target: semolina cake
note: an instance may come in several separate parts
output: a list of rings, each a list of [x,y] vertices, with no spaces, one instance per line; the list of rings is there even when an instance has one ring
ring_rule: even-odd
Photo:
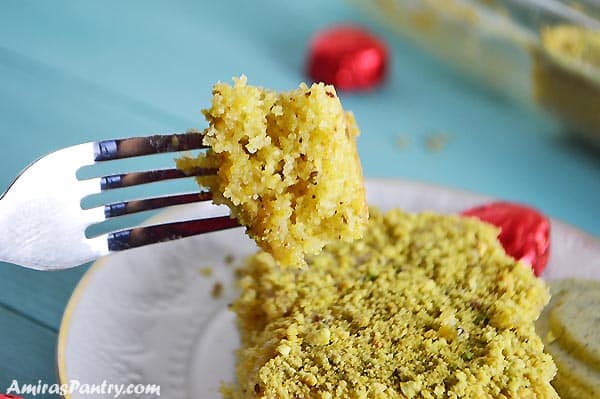
[[[219,82],[214,86],[212,106],[203,112],[210,125],[204,132],[204,143],[210,150],[196,158],[185,157],[176,161],[179,169],[190,170],[198,166],[218,169],[216,176],[198,178],[199,184],[210,187],[215,202],[228,205],[231,211],[261,248],[268,252],[283,265],[304,265],[304,254],[317,254],[327,243],[340,240],[351,241],[361,237],[366,227],[368,216],[362,173],[355,142],[359,132],[352,114],[344,111],[334,87],[318,83],[309,87],[303,84],[293,91],[281,93],[248,85],[246,77],[242,76],[231,85]]]
[[[410,214],[395,209],[386,213],[371,208],[369,225],[363,239],[350,243],[339,242],[326,246],[322,253],[307,258],[309,268],[281,268],[268,253],[261,252],[252,257],[241,271],[241,295],[233,304],[241,334],[236,372],[237,383],[223,389],[225,396],[236,399],[263,398],[291,399],[462,398],[559,398],[549,382],[556,372],[551,356],[544,353],[541,339],[536,334],[533,324],[550,298],[545,284],[533,275],[532,270],[508,256],[497,239],[498,229],[473,218],[428,213]]]
[[[600,138],[600,77],[600,31],[573,25],[560,24],[543,28],[540,33],[541,50],[533,50],[533,67],[532,71],[533,93],[535,100],[549,111],[567,121],[581,132],[596,140]]]

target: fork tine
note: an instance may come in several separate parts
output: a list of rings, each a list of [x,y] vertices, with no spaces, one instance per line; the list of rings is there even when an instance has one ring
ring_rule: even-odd
[[[197,131],[190,131],[185,133],[180,133],[165,135],[158,135],[120,139],[106,140],[94,143],[94,161],[106,161],[145,155],[208,148],[202,144],[203,134]]]
[[[105,218],[108,219],[114,217],[126,215],[149,210],[167,207],[168,206],[181,205],[196,202],[208,201],[212,199],[212,194],[213,193],[206,191],[192,193],[158,197],[112,203],[105,205],[104,210]]]
[[[189,173],[184,173],[183,171],[176,169],[163,169],[150,171],[126,173],[104,176],[100,178],[100,182],[101,190],[107,190],[132,186],[166,180],[182,178],[194,176],[206,176],[216,174],[216,169],[210,168],[197,168]]]
[[[174,240],[186,237],[240,226],[237,220],[233,219],[229,216],[220,216],[216,217],[176,222],[140,227],[109,233],[107,236],[108,247],[109,251],[119,251],[170,240]]]
[[[239,226],[238,221],[228,216],[216,217],[130,228],[113,232],[104,236],[108,245],[108,251],[117,251],[190,236]],[[101,141],[94,143],[94,160],[99,162],[153,154],[208,148],[202,144],[203,136],[200,132],[188,132],[184,134],[160,135]],[[199,168],[186,172],[174,168],[116,174],[100,177],[100,189],[103,191],[139,185],[166,180],[198,176],[207,176],[216,174],[217,170],[213,168]],[[104,206],[105,219],[171,206],[211,200],[213,194],[207,190],[200,192],[156,197],[111,203]]]

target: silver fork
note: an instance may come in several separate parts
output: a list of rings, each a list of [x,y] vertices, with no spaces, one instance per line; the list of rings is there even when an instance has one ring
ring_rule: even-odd
[[[188,174],[174,168],[115,174],[97,178],[79,179],[75,173],[84,166],[119,159],[155,154],[206,148],[202,143],[202,136],[198,131],[179,134],[159,135],[92,142],[68,147],[46,155],[28,166],[12,183],[8,189],[0,198],[0,260],[39,270],[55,270],[73,267],[111,253],[141,246],[238,226],[237,221],[227,216],[210,217],[148,226],[135,226],[86,239],[85,232],[88,226],[121,216],[138,212],[201,201],[209,201],[213,197],[208,191],[153,197],[121,202],[110,203],[89,209],[82,209],[81,199],[95,193],[159,181],[194,176],[215,174],[215,169],[198,169]]]

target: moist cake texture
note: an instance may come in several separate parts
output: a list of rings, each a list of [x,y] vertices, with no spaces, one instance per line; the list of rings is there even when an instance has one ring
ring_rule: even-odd
[[[431,214],[407,214],[396,209],[385,214],[371,208],[369,225],[364,238],[353,243],[336,243],[327,246],[321,254],[307,258],[309,268],[281,268],[268,253],[261,252],[252,257],[241,271],[241,296],[233,304],[241,334],[236,373],[238,383],[224,389],[225,396],[236,399],[263,398],[276,399],[466,398],[558,398],[550,383],[556,369],[535,331],[534,322],[549,299],[547,288],[527,267],[508,256],[497,239],[498,229],[475,219]]]
[[[318,83],[309,87],[303,84],[293,91],[281,93],[248,85],[243,75],[231,85],[219,82],[214,86],[212,106],[203,112],[210,125],[205,131],[204,143],[210,147],[207,153],[195,158],[185,157],[177,160],[179,169],[190,170],[196,167],[217,168],[216,176],[198,178],[199,184],[210,187],[215,202],[228,205],[235,216],[261,248],[270,253],[283,265],[304,265],[304,254],[317,254],[325,244],[336,240],[349,241],[362,237],[368,217],[362,173],[355,142],[359,132],[352,114],[344,111],[333,87]]]

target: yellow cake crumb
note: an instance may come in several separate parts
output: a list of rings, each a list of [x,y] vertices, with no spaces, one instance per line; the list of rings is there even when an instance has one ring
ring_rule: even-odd
[[[304,254],[317,254],[327,243],[338,240],[351,241],[361,237],[368,219],[363,177],[355,141],[359,131],[352,114],[344,111],[334,88],[321,83],[308,86],[301,84],[297,90],[281,93],[248,85],[246,77],[234,79],[234,86],[219,82],[214,86],[212,106],[203,112],[210,125],[205,131],[204,143],[210,147],[207,153],[195,158],[185,157],[177,161],[177,167],[187,171],[199,166],[219,169],[216,176],[198,178],[199,184],[210,187],[215,202],[228,205],[235,216],[261,248],[270,253],[283,265],[305,265]]]
[[[233,399],[267,398],[287,399],[458,398],[558,398],[550,383],[556,369],[534,329],[534,323],[549,298],[545,284],[534,276],[531,269],[509,257],[497,240],[497,229],[475,219],[431,214],[407,214],[396,209],[385,214],[371,208],[370,222],[364,238],[353,243],[337,243],[327,246],[322,253],[307,259],[310,267],[302,269],[280,267],[268,253],[261,252],[252,257],[242,272],[240,297],[233,304],[241,334],[241,344],[236,371],[238,383],[229,387],[226,394]]]
[[[396,146],[401,149],[405,149],[409,147],[410,143],[409,135],[408,137],[406,134],[401,134],[396,135]]]
[[[224,263],[227,265],[232,265],[234,263],[235,259],[234,255],[232,254],[226,254],[224,258]]]
[[[211,277],[213,273],[213,271],[212,267],[202,267],[198,269],[199,273],[205,277]]]
[[[211,292],[211,296],[216,299],[220,298],[223,292],[224,288],[223,284],[220,282],[215,282],[213,286]]]
[[[429,135],[426,139],[426,145],[427,149],[433,152],[438,152],[444,149],[448,144],[450,137],[448,133],[441,132],[437,132]]]

